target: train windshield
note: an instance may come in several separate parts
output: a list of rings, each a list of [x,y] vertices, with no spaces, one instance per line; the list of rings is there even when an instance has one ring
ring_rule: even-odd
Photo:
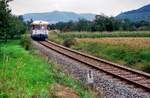
[[[33,25],[32,28],[34,30],[47,30],[47,26],[45,25]]]

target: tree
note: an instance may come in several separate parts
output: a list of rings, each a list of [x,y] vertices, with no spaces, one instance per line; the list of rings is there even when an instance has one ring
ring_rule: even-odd
[[[27,30],[30,30],[31,26],[32,21],[33,23],[33,19],[29,19],[31,20],[26,22]]]
[[[24,20],[21,19],[20,21],[19,17],[13,16],[12,16],[9,22],[10,22],[10,26],[8,34],[8,37],[12,39],[15,37],[18,38],[20,38],[22,34],[24,34],[26,30],[26,24],[22,22]]]
[[[106,26],[105,21],[106,23],[106,17],[101,15],[96,15],[94,22],[95,27],[96,31],[105,31],[106,30]]]
[[[68,31],[73,31],[74,29],[74,25],[73,21],[68,21],[70,22],[64,23],[64,26],[62,30],[65,32]]]
[[[101,31],[106,31],[110,32],[120,30],[133,31],[134,30],[150,30],[150,21],[141,21],[135,22],[131,21],[128,19],[120,20],[113,17],[109,17],[102,15],[96,15],[95,20],[91,21],[90,21],[83,19],[79,19],[79,21],[73,22],[74,21],[66,22],[60,22],[56,24],[49,25],[49,29],[58,29],[65,32],[68,31],[86,31],[90,32]]]
[[[23,16],[21,15],[17,17],[19,18],[18,19],[23,22],[24,20]]]
[[[26,30],[26,26],[24,22],[23,21],[23,17],[21,16],[18,17],[11,15],[10,11],[11,13],[11,11],[8,6],[8,2],[13,1],[11,0],[1,0],[0,3],[0,38],[4,40],[6,42],[8,39],[9,38],[13,39],[15,37],[20,37],[23,32],[24,34]]]
[[[8,2],[13,1],[11,0],[1,0],[0,3],[0,38],[4,38],[5,40],[6,41],[7,41],[8,33],[7,32],[10,26],[9,21],[9,20],[11,16],[10,12],[12,11],[8,8]]]
[[[91,31],[92,26],[92,22],[89,21],[85,19],[79,19],[78,23],[77,21],[75,27],[76,27],[76,31]]]

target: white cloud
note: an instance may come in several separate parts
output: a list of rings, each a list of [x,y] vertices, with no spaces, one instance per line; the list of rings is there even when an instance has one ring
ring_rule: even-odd
[[[12,9],[12,13],[17,14],[31,13],[44,12],[49,12],[54,10],[67,11],[71,11],[79,13],[95,13],[100,14],[98,13],[103,13],[107,15],[116,15],[123,11],[123,12],[129,10],[138,8],[147,4],[150,4],[150,0],[14,0],[14,1],[10,3],[10,8]]]

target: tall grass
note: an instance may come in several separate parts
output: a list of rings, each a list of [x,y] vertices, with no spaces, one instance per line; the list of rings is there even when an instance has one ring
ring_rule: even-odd
[[[139,31],[127,32],[119,31],[121,32],[117,31],[119,32],[109,32],[111,33],[105,32],[97,32],[93,33],[87,32],[69,32],[58,34],[58,38],[59,37],[63,39],[72,38],[95,38],[110,37],[150,37],[150,31]]]
[[[120,37],[112,38],[106,37],[108,38],[85,38],[77,39],[77,42],[80,42],[78,43],[83,42],[88,42],[103,43],[108,43],[114,45],[123,45],[127,46],[131,48],[135,48],[133,49],[138,48],[149,48],[150,46],[150,37]]]
[[[51,32],[49,32],[48,40],[52,41],[59,44],[63,44],[64,43],[64,39],[60,38],[57,33]]]
[[[141,70],[145,71],[146,72],[150,73],[150,48],[144,48],[134,49],[127,46],[121,45],[115,45],[103,43],[98,43],[86,42],[82,42],[72,47],[73,48],[80,51],[88,53],[92,55],[94,55],[98,57],[102,58],[115,62],[126,65],[127,66]]]
[[[89,89],[83,85],[79,82],[74,80],[69,76],[67,76],[58,69],[56,65],[52,64],[54,63],[49,64],[43,59],[39,57],[35,54],[28,51],[26,51],[19,45],[19,41],[11,41],[11,42],[4,44],[0,44],[3,56],[0,56],[0,98],[32,98],[30,97],[39,98],[52,98],[53,96],[53,92],[56,92],[51,89],[51,88],[53,85],[54,84],[59,84],[67,86],[71,88],[76,91],[78,95],[82,98],[92,98],[92,95]]]

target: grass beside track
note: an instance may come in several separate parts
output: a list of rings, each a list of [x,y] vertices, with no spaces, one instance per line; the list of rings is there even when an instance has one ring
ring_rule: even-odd
[[[59,84],[64,85],[76,91],[78,96],[79,95],[82,98],[93,98],[91,91],[87,87],[83,86],[80,82],[73,80],[71,77],[67,76],[58,69],[56,65],[52,64],[54,63],[49,64],[42,58],[38,57],[34,52],[24,50],[19,44],[19,41],[12,41],[4,44],[0,44],[0,98],[26,98],[34,97],[35,98],[54,98],[54,96],[55,90],[52,90],[53,84]]]
[[[109,60],[116,63],[123,64],[130,67],[140,70],[150,73],[150,31],[136,31],[128,32],[124,31],[120,31],[116,32],[110,32],[112,33],[104,32],[101,33],[99,32],[92,33],[88,32],[69,32],[57,34],[55,33],[49,33],[49,40],[64,45],[64,42],[68,39],[75,39],[77,40],[77,44],[71,43],[73,48],[80,51],[85,52],[98,57]]]
[[[121,45],[115,45],[107,43],[88,42],[81,42],[76,45],[72,46],[72,48],[89,54],[105,59],[121,64],[140,70],[150,73],[150,47],[144,48],[130,48],[129,46]]]

